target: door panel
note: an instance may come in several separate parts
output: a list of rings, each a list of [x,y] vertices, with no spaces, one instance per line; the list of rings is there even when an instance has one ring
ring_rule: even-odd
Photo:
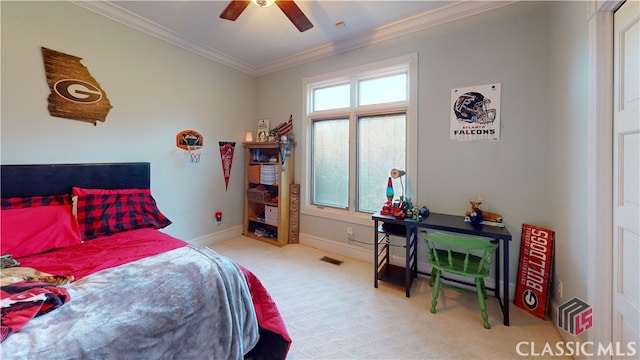
[[[615,32],[614,47],[614,101],[613,164],[614,168],[613,195],[613,295],[612,304],[613,308],[612,341],[621,343],[625,346],[630,343],[640,344],[640,262],[637,257],[640,252],[640,75],[640,2],[627,0],[614,15]]]

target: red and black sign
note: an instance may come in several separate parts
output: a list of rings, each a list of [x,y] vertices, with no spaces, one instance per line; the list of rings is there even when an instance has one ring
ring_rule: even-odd
[[[553,259],[553,252],[554,232],[550,230],[527,224],[523,224],[519,268],[514,303],[521,308],[542,319],[546,319],[549,301],[551,271],[551,267]]]

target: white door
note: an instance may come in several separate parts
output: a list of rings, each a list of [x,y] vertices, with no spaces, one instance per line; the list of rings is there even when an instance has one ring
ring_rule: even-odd
[[[640,352],[640,164],[640,1],[626,1],[614,15],[614,91],[613,170],[613,258],[612,341],[621,344],[624,351],[629,343],[635,342],[635,350]]]

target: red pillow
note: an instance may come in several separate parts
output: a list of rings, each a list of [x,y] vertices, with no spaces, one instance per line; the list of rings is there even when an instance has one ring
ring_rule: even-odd
[[[71,198],[69,194],[62,194],[58,195],[38,196],[25,197],[21,197],[1,198],[1,209],[11,209],[32,207],[41,206],[48,206],[67,205],[71,204]]]
[[[109,235],[124,231],[142,228],[152,228],[161,229],[171,224],[170,220],[163,215],[157,207],[156,203],[149,189],[126,189],[116,190],[88,189],[72,187],[72,195],[77,198],[77,219],[84,239],[86,240]]]
[[[58,206],[46,206],[1,210],[1,254],[10,254],[16,258],[39,253],[54,249],[80,244],[82,240],[77,221],[72,215],[70,205],[60,205]]]

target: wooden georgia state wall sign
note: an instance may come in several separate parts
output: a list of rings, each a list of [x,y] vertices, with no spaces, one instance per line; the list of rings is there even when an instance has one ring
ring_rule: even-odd
[[[42,47],[42,51],[47,81],[51,92],[48,98],[48,108],[51,116],[59,117],[89,122],[95,125],[97,121],[104,121],[112,106],[104,91],[91,75],[86,67],[80,63],[81,58],[46,48]]]

